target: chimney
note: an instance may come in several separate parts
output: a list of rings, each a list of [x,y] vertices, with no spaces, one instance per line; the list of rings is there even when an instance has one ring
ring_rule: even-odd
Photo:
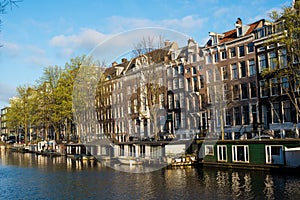
[[[238,28],[242,26],[242,22],[241,18],[237,18],[236,25],[235,23],[236,28]]]
[[[116,66],[117,65],[119,64],[115,61],[112,63],[112,67]]]
[[[171,44],[170,40],[165,40],[164,45],[166,47],[170,45]]]
[[[122,58],[121,61],[122,63],[126,63],[127,61],[127,59],[126,58]]]

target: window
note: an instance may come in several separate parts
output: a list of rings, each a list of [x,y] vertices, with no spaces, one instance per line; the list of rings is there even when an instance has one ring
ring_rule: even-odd
[[[243,62],[240,62],[240,71],[241,75],[240,73],[241,77],[246,77],[246,72],[247,74],[246,70],[246,66],[245,61],[241,61]]]
[[[184,71],[184,67],[185,66],[181,65],[179,67],[179,74],[183,75]]]
[[[211,96],[212,90],[211,92],[211,87],[207,87],[207,102],[210,103],[211,103]]]
[[[271,84],[270,82],[271,86],[271,95],[273,96],[278,95],[278,82],[276,78],[274,78],[270,80]]]
[[[233,85],[233,91],[232,89],[233,95],[233,100],[238,100],[240,97],[239,85],[237,84],[235,85]]]
[[[247,99],[248,97],[248,90],[247,83],[242,83],[244,84],[241,84],[242,95],[242,99]]]
[[[279,60],[280,68],[284,68],[287,67],[287,54],[285,49],[283,49],[279,51]]]
[[[287,93],[289,90],[289,82],[287,77],[282,77],[281,80],[281,87],[282,91],[280,92],[284,93]]]
[[[214,59],[215,63],[218,63],[219,61],[219,55],[217,51],[214,55]]]
[[[247,106],[243,106],[243,119],[244,125],[249,125],[250,121],[249,114],[249,105],[245,105]]]
[[[287,101],[283,101],[283,108],[284,116],[283,114],[284,118],[284,122],[291,122],[292,118],[291,120],[291,104],[289,100]]]
[[[207,70],[207,83],[212,83],[214,79],[213,76],[212,70],[208,69],[210,70]]]
[[[269,164],[278,164],[282,165],[284,164],[283,147],[281,146],[270,145],[266,145],[265,147],[266,163]]]
[[[233,145],[232,148],[232,154],[233,162],[249,162],[249,149],[248,145]]]
[[[179,94],[175,93],[177,94],[174,94],[174,100],[176,110],[178,108],[180,108]]]
[[[226,50],[222,51],[221,52],[221,59],[223,60],[227,59],[227,54]]]
[[[201,115],[202,121],[202,128],[204,129],[208,128],[207,127],[206,123],[207,121],[206,113],[202,113]]]
[[[252,81],[254,82],[250,82],[250,87],[251,93],[250,91],[251,98],[253,98],[257,97],[257,93],[256,82]]]
[[[206,56],[206,64],[208,64],[212,63],[212,55],[210,54]]]
[[[266,70],[266,59],[264,54],[262,54],[258,56],[259,66],[259,72],[262,72],[265,68]]]
[[[241,57],[245,56],[244,47],[245,46],[239,46],[239,57]]]
[[[198,82],[197,77],[193,77],[193,78],[194,92],[198,92],[199,87],[198,86]]]
[[[219,69],[216,68],[215,71],[214,75],[215,77],[215,81],[219,81],[221,78],[220,72]]]
[[[238,77],[238,72],[237,65],[236,64],[232,64],[231,66],[232,74],[231,72],[232,79],[237,79]]]
[[[254,44],[252,42],[248,44],[247,49],[248,49],[248,53],[254,52]]]
[[[200,76],[200,88],[204,88],[204,75],[200,75],[199,78]]]
[[[168,96],[168,101],[169,109],[174,109],[174,104],[173,97],[170,93]]]
[[[270,52],[268,56],[269,58],[269,68],[271,69],[275,69],[277,64],[277,59],[276,61],[277,57],[276,59],[276,54],[273,50],[273,52]]]
[[[186,69],[186,73],[189,74],[190,72],[190,68],[188,66]]]
[[[175,66],[174,69],[173,74],[174,72],[174,77],[175,77],[179,74],[178,67],[179,66]]]
[[[179,87],[179,82],[177,78],[174,78],[173,81],[173,89],[178,89]]]
[[[230,49],[230,57],[232,58],[236,56],[236,51],[235,47],[231,48]]]
[[[147,111],[147,98],[145,97],[143,97],[143,111]]]
[[[173,84],[172,80],[169,80],[168,83],[168,90],[172,90],[173,88]]]
[[[197,70],[196,66],[193,66],[192,69],[193,69],[193,73],[194,75],[197,74]]]
[[[228,86],[225,82],[224,84],[223,87],[223,100],[226,101],[227,99],[228,90]]]
[[[187,90],[190,91],[191,89],[191,79],[189,78],[185,79],[187,80]]]
[[[212,155],[213,157],[214,153],[214,146],[212,145],[205,145],[205,155]]]
[[[228,75],[227,66],[223,66],[225,67],[222,67],[222,78],[223,80],[227,80],[228,79]]]
[[[269,95],[269,89],[267,85],[265,80],[261,80],[263,81],[260,81],[260,87],[261,97],[265,97]]]
[[[179,88],[183,88],[184,87],[183,78],[179,78]]]
[[[185,128],[186,126],[186,120],[185,113],[181,113],[181,125],[180,123],[181,128]]]
[[[134,103],[133,101],[134,105],[134,113],[137,113],[138,111],[138,103],[137,99],[134,99]]]
[[[242,36],[243,34],[242,27],[239,27],[238,30],[238,36]]]
[[[131,114],[131,101],[128,101],[127,105],[128,113],[129,114]]]
[[[161,94],[159,96],[159,101],[160,109],[163,109],[164,107],[164,96],[165,95]]]
[[[231,113],[230,109],[226,109],[225,113],[226,111],[226,116],[225,125],[227,126],[231,126],[232,122],[231,121]]]
[[[234,111],[235,125],[241,125],[241,118],[240,107],[234,107]]]
[[[183,93],[181,93],[179,94],[180,98],[180,104],[181,108],[184,108],[185,106],[185,97]]]
[[[174,113],[175,115],[175,122],[174,127],[175,129],[179,129],[180,127],[180,113]]]
[[[255,124],[257,123],[257,109],[255,104],[252,104],[251,107],[252,119],[252,123]]]
[[[254,59],[250,59],[252,60],[249,60],[249,75],[252,76],[256,74],[256,71]]]
[[[225,161],[226,163],[227,159],[227,146],[225,145],[219,145],[217,146],[218,152],[218,161],[223,161],[223,162]]]
[[[279,123],[279,115],[280,107],[278,102],[273,102],[275,103],[271,103],[272,111],[273,124],[274,123]]]

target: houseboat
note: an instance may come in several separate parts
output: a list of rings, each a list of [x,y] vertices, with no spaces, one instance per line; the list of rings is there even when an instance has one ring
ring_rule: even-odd
[[[251,139],[249,140],[232,140],[202,141],[198,141],[199,145],[199,158],[201,158],[203,166],[212,166],[232,168],[270,169],[300,169],[300,139],[265,139],[257,140]]]

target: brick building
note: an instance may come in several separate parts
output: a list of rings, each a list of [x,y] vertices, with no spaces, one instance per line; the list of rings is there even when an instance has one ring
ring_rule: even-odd
[[[230,30],[221,34],[210,32],[210,39],[205,46],[203,50],[205,61],[207,93],[207,101],[209,105],[208,115],[211,120],[211,127],[212,131],[220,135],[224,126],[224,132],[225,138],[232,139],[236,139],[243,135],[246,137],[252,137],[252,133],[256,131],[256,125],[258,122],[258,104],[257,83],[256,58],[254,48],[254,31],[264,26],[264,20],[260,20],[247,25],[243,24],[241,19],[238,18],[235,25],[235,29]]]

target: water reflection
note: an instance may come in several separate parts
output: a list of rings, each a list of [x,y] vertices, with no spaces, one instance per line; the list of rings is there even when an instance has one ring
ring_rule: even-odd
[[[14,199],[89,199],[188,199],[294,199],[299,197],[300,193],[300,177],[296,174],[279,174],[262,171],[253,171],[226,169],[204,168],[168,168],[159,170],[149,173],[127,173],[109,168],[102,165],[91,162],[74,160],[64,157],[56,157],[52,158],[25,153],[25,154],[16,153],[0,150],[0,190],[1,198]],[[119,166],[122,167],[131,167],[129,166]]]
[[[22,167],[39,168],[43,168],[59,170],[65,169],[78,170],[82,170],[99,166],[101,166],[100,164],[95,161],[80,160],[76,160],[66,157],[62,156],[54,157],[50,157],[28,153],[24,153],[12,152],[8,150],[2,150],[1,152],[0,150],[1,160],[1,164],[4,165],[10,165]]]

